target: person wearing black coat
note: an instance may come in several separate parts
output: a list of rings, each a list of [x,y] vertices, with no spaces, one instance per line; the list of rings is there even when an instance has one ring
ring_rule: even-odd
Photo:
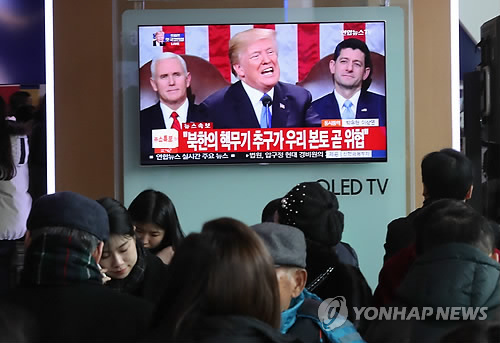
[[[43,196],[35,202],[28,218],[26,240],[27,249],[21,279],[21,285],[6,295],[5,299],[0,299],[0,309],[13,308],[17,310],[8,315],[12,321],[20,315],[20,320],[30,324],[27,334],[30,340],[36,342],[131,342],[143,337],[152,319],[153,305],[136,297],[116,292],[102,285],[103,277],[99,270],[98,263],[102,254],[103,242],[109,236],[109,226],[106,211],[93,200],[72,192],[61,192]]]

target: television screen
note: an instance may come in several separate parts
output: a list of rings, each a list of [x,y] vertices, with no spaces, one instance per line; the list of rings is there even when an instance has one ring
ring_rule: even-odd
[[[139,26],[140,155],[142,165],[216,164],[250,163],[381,162],[387,161],[385,62],[385,22],[380,21],[364,22],[342,22],[230,25],[156,25]]]

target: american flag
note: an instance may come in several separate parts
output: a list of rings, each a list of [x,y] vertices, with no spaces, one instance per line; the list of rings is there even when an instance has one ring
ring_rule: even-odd
[[[293,84],[304,79],[314,64],[324,57],[332,53],[338,43],[347,38],[356,38],[365,42],[370,50],[385,56],[385,22],[346,22],[344,23],[317,23],[234,25],[146,26],[141,26],[139,30],[139,63],[140,67],[152,60],[154,56],[162,52],[170,52],[198,56],[208,61],[216,67],[224,78],[229,82],[234,82],[238,80],[232,75],[228,55],[228,43],[231,37],[240,32],[254,27],[274,29],[277,33],[279,60],[281,74],[279,80]],[[169,40],[164,46],[153,46],[155,32],[163,31]]]

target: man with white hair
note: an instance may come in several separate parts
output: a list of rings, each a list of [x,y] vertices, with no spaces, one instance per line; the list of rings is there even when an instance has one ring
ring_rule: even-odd
[[[180,130],[183,123],[197,121],[202,121],[197,119],[197,106],[188,100],[188,88],[191,83],[191,75],[187,69],[186,63],[182,57],[176,54],[169,52],[165,52],[153,58],[151,65],[151,76],[150,81],[152,89],[158,94],[159,100],[156,104],[145,109],[140,112],[141,154],[143,160],[147,160],[149,155],[153,153],[152,144],[152,130],[171,128]]]

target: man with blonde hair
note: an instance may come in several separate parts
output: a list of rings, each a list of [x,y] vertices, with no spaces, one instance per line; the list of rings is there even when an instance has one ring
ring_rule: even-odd
[[[214,128],[267,128],[320,126],[319,116],[313,112],[309,111],[312,98],[310,93],[303,88],[291,84],[280,82],[280,69],[278,59],[278,51],[275,30],[254,28],[239,33],[232,37],[229,43],[229,56],[233,74],[238,77],[239,81],[213,94],[204,101],[202,108],[209,122],[213,122]]]

